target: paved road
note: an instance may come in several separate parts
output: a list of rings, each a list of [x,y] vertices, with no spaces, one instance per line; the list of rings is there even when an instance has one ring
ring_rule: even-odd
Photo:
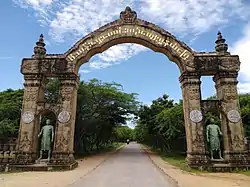
[[[172,187],[170,183],[167,181],[166,176],[157,169],[150,160],[146,154],[142,149],[141,151],[140,145],[135,143],[131,143],[125,146],[126,147],[110,158],[93,171],[81,179],[75,182],[71,187]]]

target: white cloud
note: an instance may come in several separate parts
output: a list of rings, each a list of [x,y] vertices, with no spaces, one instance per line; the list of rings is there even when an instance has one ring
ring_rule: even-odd
[[[148,50],[145,47],[137,44],[121,44],[119,45],[113,46],[101,54],[99,56],[100,59],[104,61],[109,61],[113,62],[123,60],[125,59],[126,60],[134,56],[140,52]]]
[[[38,7],[51,5],[53,2],[53,0],[13,0],[13,2],[19,5],[24,8],[28,8],[26,7],[31,6],[33,8],[38,8]]]
[[[12,59],[13,57],[4,56],[0,56],[0,60]]]
[[[120,12],[127,6],[131,6],[137,13],[139,18],[147,20],[159,25],[171,32],[179,36],[187,35],[195,38],[200,34],[206,32],[215,27],[220,27],[221,24],[225,25],[234,19],[249,19],[250,9],[249,4],[243,3],[243,0],[125,0],[53,0],[12,0],[23,8],[29,8],[34,10],[40,24],[49,28],[49,34],[55,42],[65,42],[65,40],[77,40],[105,24],[119,18]],[[98,56],[98,60],[90,64],[90,67],[95,69],[108,67],[127,59],[145,50],[132,44],[129,45],[121,45],[113,47]]]
[[[239,55],[241,63],[239,79],[240,80],[238,88],[239,88],[239,92],[243,93],[250,92],[250,69],[250,55],[249,51],[250,47],[250,25],[246,25],[243,32],[243,37],[236,42],[230,49],[231,53]]]
[[[192,34],[196,35],[207,31],[216,26],[220,26],[220,24],[225,24],[233,18],[247,19],[249,15],[249,7],[240,0],[166,0],[142,0],[143,4],[141,11],[147,20],[161,24],[166,28],[172,32],[182,35],[183,33],[187,34]]]
[[[97,61],[93,60],[94,61],[90,60],[89,68],[92,69],[100,69],[109,67],[115,65],[120,64],[122,61],[127,60],[132,57],[141,52],[147,50],[147,48],[137,44],[118,44],[120,45],[113,46],[111,47],[107,50],[100,54],[98,54],[95,56],[99,59]]]
[[[61,41],[65,39],[65,36],[69,35],[73,35],[77,37],[81,37],[91,32],[105,24],[115,19],[118,19],[121,11],[128,4],[132,5],[134,1],[130,0],[122,1],[124,0],[87,0],[89,1],[83,0],[72,0],[60,10],[57,11],[55,17],[53,17],[50,23],[50,33],[54,39]]]
[[[113,65],[112,64],[112,63],[107,62],[94,61],[90,62],[89,68],[90,67],[92,69],[97,69],[106,68]]]
[[[92,72],[90,70],[86,69],[80,69],[79,72],[80,73],[86,74]]]

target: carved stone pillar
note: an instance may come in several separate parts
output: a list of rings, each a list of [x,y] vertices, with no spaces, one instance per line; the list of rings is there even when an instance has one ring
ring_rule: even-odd
[[[23,164],[32,163],[34,162],[36,158],[37,148],[37,142],[38,138],[37,135],[39,130],[39,126],[37,124],[38,120],[36,115],[37,111],[37,102],[43,98],[43,91],[42,86],[43,80],[43,76],[39,75],[24,75],[25,82],[24,85],[24,90],[23,103],[20,123],[19,134],[16,148],[17,154],[16,162],[19,164]]]
[[[54,164],[59,164],[68,165],[75,164],[75,162],[73,154],[74,143],[75,121],[76,112],[77,98],[77,92],[79,81],[79,79],[77,75],[73,74],[68,74],[70,75],[63,75],[60,79],[61,83],[60,88],[61,102],[61,108],[58,117],[58,121],[57,126],[55,132],[55,139],[53,155],[52,159]]]
[[[201,102],[200,83],[201,85],[200,77],[196,73],[190,74],[183,73],[179,79],[181,84],[183,99],[183,108],[184,112],[185,126],[187,146],[187,161],[189,166],[193,168],[198,168],[198,167],[206,165],[207,161],[204,140],[204,134],[202,117],[201,108]]]
[[[231,163],[246,164],[245,161],[246,160],[244,152],[244,133],[242,121],[240,115],[240,107],[238,98],[237,87],[237,72],[220,72],[215,75],[213,79],[216,84],[217,96],[221,103],[221,126],[223,134],[224,148],[224,158]]]

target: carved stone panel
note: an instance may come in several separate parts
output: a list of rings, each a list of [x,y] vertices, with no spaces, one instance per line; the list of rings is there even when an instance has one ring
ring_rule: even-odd
[[[59,151],[67,151],[69,147],[69,143],[71,138],[73,138],[70,135],[70,130],[69,128],[65,128],[61,131],[56,132],[58,133],[58,136],[56,144],[56,150]]]
[[[239,57],[237,56],[230,56],[228,57],[220,57],[220,62],[218,67],[220,71],[233,71],[238,72],[240,69],[240,64]]]
[[[73,91],[73,87],[65,87],[63,86],[61,90],[61,96],[63,101],[70,101],[72,97]]]
[[[196,65],[196,71],[201,73],[203,75],[207,75],[214,74],[218,68],[218,64],[220,63],[220,59],[216,56],[209,56],[205,55],[207,56],[196,56],[194,60]]]
[[[227,85],[224,89],[224,99],[227,100],[236,100],[237,98],[237,89],[236,85]]]
[[[187,92],[189,100],[199,100],[200,98],[200,92],[199,85],[195,85],[187,87],[187,91],[188,93]]]
[[[34,59],[24,59],[22,63],[21,71],[23,74],[30,73],[39,73],[38,61]]]
[[[220,103],[222,103],[218,100],[202,100],[201,103],[202,109],[204,113],[206,113],[210,111],[218,111],[220,108]]]
[[[239,135],[233,135],[232,140],[232,144],[233,150],[242,150],[244,146],[244,142],[242,138],[241,139]]]
[[[32,102],[37,100],[38,92],[38,88],[36,87],[26,87],[25,90],[24,95],[24,99],[26,102],[30,102],[30,101]]]
[[[25,131],[26,132],[22,132],[21,137],[20,143],[19,146],[19,150],[26,151],[28,151],[30,147],[32,142],[31,141],[29,137],[29,132]]]
[[[56,74],[65,72],[67,67],[67,61],[65,59],[61,58],[44,58],[39,61],[39,65],[40,73],[45,74]]]

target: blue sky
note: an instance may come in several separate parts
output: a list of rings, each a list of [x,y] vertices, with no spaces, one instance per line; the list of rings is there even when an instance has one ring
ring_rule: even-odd
[[[1,23],[0,38],[0,61],[1,65],[0,72],[0,91],[10,88],[16,89],[23,87],[23,77],[20,71],[20,66],[22,58],[29,57],[33,54],[33,48],[41,33],[45,35],[47,53],[63,53],[69,49],[75,42],[83,37],[90,32],[105,24],[118,18],[120,13],[126,6],[130,6],[136,11],[139,18],[152,22],[156,24],[175,35],[178,38],[197,51],[214,51],[216,37],[219,29],[227,41],[231,53],[240,55],[241,65],[239,92],[250,92],[250,61],[249,63],[250,55],[249,51],[250,47],[250,26],[248,21],[250,17],[250,3],[246,1],[234,0],[190,0],[180,1],[182,0],[128,0],[124,1],[118,0],[11,0],[0,0],[0,19]],[[143,47],[130,44],[123,44],[112,47],[102,54],[93,56],[89,63],[82,65],[80,70],[82,79],[86,80],[94,78],[109,82],[114,81],[123,85],[124,91],[138,93],[141,101],[148,105],[154,99],[166,93],[177,102],[182,97],[178,78],[180,74],[177,65],[170,61],[163,54],[157,53]],[[211,77],[204,77],[202,80],[202,97],[205,98],[211,95],[215,94],[214,84]]]

